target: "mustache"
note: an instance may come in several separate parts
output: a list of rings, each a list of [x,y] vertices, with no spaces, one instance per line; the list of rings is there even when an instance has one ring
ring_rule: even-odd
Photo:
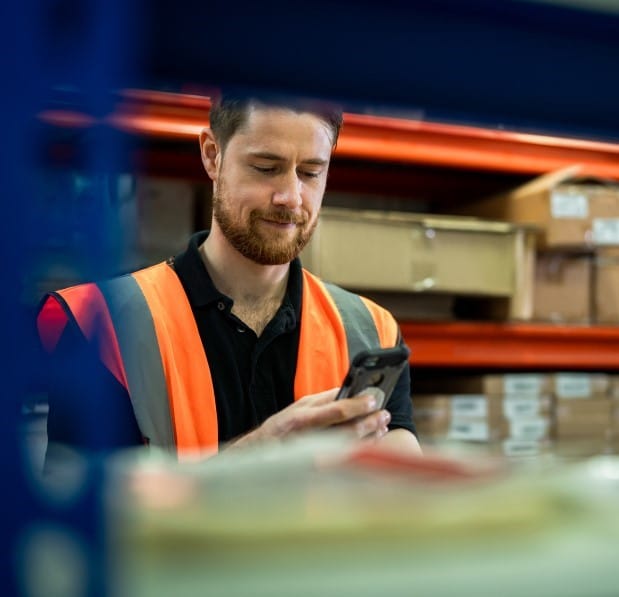
[[[285,208],[273,208],[275,209],[263,210],[254,210],[251,215],[252,222],[258,219],[264,219],[278,223],[285,224],[305,225],[309,218],[304,214],[299,214]]]

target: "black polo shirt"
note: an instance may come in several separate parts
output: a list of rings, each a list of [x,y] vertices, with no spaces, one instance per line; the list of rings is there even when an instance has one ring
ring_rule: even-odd
[[[193,311],[212,375],[216,401],[220,442],[233,439],[255,428],[270,416],[292,403],[294,399],[293,393],[300,328],[302,281],[300,261],[296,260],[291,264],[287,289],[281,306],[259,337],[231,312],[234,302],[215,287],[202,261],[198,248],[207,237],[207,231],[192,235],[187,250],[174,258],[174,268],[186,292]]]
[[[209,233],[205,231],[192,235],[186,250],[168,261],[176,272],[188,296],[211,371],[216,399],[220,443],[227,442],[257,427],[269,417],[292,403],[299,340],[302,297],[302,270],[298,258],[291,263],[287,289],[281,306],[259,337],[231,312],[233,301],[215,287],[203,263],[198,249]],[[69,443],[82,447],[105,449],[140,443],[141,437],[126,390],[101,363],[72,319],[60,339],[50,367],[48,433],[49,442]],[[400,378],[387,406],[392,416],[389,429],[404,428],[414,432],[410,394],[410,373],[407,367]]]

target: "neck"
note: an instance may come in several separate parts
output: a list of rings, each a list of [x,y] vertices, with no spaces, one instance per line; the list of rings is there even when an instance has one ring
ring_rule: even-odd
[[[200,253],[211,278],[217,289],[231,298],[237,306],[246,305],[260,301],[276,301],[279,305],[285,294],[290,264],[279,265],[260,265],[246,258],[230,245],[221,232],[218,226],[214,225],[209,235],[200,248]]]

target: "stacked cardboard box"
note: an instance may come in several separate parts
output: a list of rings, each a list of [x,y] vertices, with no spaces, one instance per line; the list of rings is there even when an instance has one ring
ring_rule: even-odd
[[[603,374],[571,373],[557,373],[552,376],[553,391],[556,401],[554,424],[558,452],[572,453],[576,455],[585,455],[612,450],[614,430],[614,401],[612,397],[610,380],[608,376]]]
[[[191,183],[184,181],[160,178],[141,177],[136,180],[135,195],[123,208],[130,214],[129,221],[134,218],[129,257],[134,268],[166,259],[185,249],[190,235],[195,230],[194,211],[194,200],[195,190]]]
[[[614,247],[598,248],[594,259],[593,282],[593,316],[596,323],[603,324],[619,324],[619,248]]]
[[[533,306],[532,319],[538,321],[550,321],[560,323],[573,323],[586,324],[592,322],[592,257],[588,254],[576,254],[557,252],[541,252],[536,255],[535,276],[533,291]]]
[[[462,442],[472,442],[484,444],[493,451],[498,450],[509,456],[536,455],[547,450],[550,444],[552,416],[552,398],[550,394],[550,380],[548,376],[536,374],[514,374],[510,375],[492,375],[447,377],[441,380],[427,380],[418,384],[417,392],[433,388],[443,388],[445,394],[416,394],[414,398],[414,413],[416,425],[422,441],[452,440]]]
[[[422,443],[449,440],[481,444],[510,456],[539,454],[552,449],[561,455],[578,457],[602,453],[619,453],[619,377],[600,373],[557,372],[550,374],[496,374],[468,376],[452,376],[414,381],[414,417]]]
[[[580,168],[575,166],[544,175],[508,192],[454,208],[455,213],[462,210],[471,215],[523,225],[532,225],[538,228],[535,284],[532,290],[533,294],[532,319],[584,323],[590,322],[619,323],[619,301],[614,300],[619,294],[619,194],[619,183],[597,178],[579,176]]]
[[[611,405],[611,433],[609,441],[609,451],[615,454],[619,454],[619,375],[609,376],[609,386]]]
[[[532,225],[539,229],[538,246],[544,249],[583,250],[603,246],[619,245],[619,183],[597,178],[579,176],[580,167],[574,166],[543,175],[509,192],[467,204],[461,208],[471,215],[514,223]]]

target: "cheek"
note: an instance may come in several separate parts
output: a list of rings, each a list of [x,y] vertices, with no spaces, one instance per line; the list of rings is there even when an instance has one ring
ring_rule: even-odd
[[[239,177],[234,180],[232,185],[230,180],[226,180],[226,193],[230,204],[236,206],[241,212],[247,209],[252,209],[264,202],[265,197],[269,197],[269,187],[263,183],[260,184],[253,180],[241,177]]]
[[[313,219],[317,214],[321,206],[324,193],[324,184],[316,188],[308,188],[304,194],[304,204],[306,209],[310,214]]]
[[[235,194],[244,202],[262,202],[272,196],[275,191],[272,184],[268,181],[255,179],[250,177],[245,177],[243,178],[239,178],[235,188]]]

